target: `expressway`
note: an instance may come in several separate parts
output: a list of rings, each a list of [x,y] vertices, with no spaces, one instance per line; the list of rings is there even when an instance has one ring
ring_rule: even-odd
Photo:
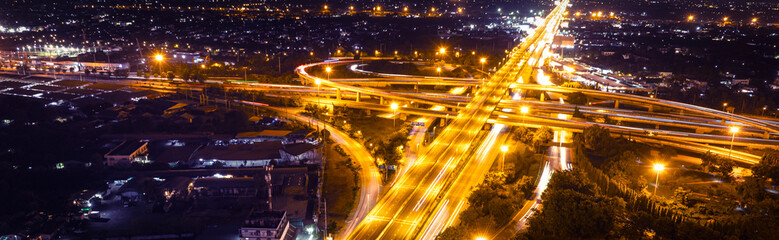
[[[362,166],[360,199],[347,225],[336,235],[336,239],[432,239],[445,228],[454,224],[459,212],[465,209],[470,188],[479,183],[497,157],[496,145],[504,141],[506,129],[511,126],[550,127],[558,131],[578,132],[596,123],[580,119],[558,119],[557,114],[562,113],[571,115],[577,106],[587,116],[607,116],[612,119],[632,123],[690,129],[696,129],[695,133],[673,130],[598,123],[608,128],[615,134],[626,135],[635,140],[649,143],[666,145],[693,152],[711,151],[723,155],[731,154],[727,146],[732,142],[739,147],[778,147],[779,141],[770,137],[779,134],[779,127],[775,122],[745,117],[720,111],[677,102],[626,94],[549,86],[545,79],[536,77],[536,82],[548,85],[528,84],[544,61],[545,49],[556,31],[568,1],[562,1],[535,32],[509,53],[505,62],[486,82],[472,79],[418,76],[369,72],[361,69],[363,62],[353,61],[341,61],[306,64],[295,69],[300,78],[314,86],[249,83],[222,84],[227,89],[254,90],[268,92],[268,96],[286,97],[297,94],[304,101],[388,112],[386,101],[396,101],[409,106],[398,109],[399,113],[422,116],[426,119],[440,118],[452,120],[433,142],[421,152],[418,146],[407,146],[417,152],[408,151],[407,162],[383,196],[377,170],[369,153],[356,141],[346,138],[336,140],[351,152]],[[562,103],[503,98],[510,91],[531,91],[562,95],[579,91],[592,99],[612,101],[616,107],[580,106]],[[523,207],[516,219],[521,225],[537,205],[537,201],[552,171],[570,168],[570,161],[561,155],[571,156],[568,148],[550,150],[549,162],[545,167],[534,199]],[[378,89],[391,85],[436,85],[478,88],[474,95],[464,96],[442,93],[418,92]],[[342,65],[355,72],[366,74],[371,77],[334,79],[313,76],[312,68]],[[144,81],[131,84],[137,87],[174,90],[184,88],[196,90],[204,88],[188,84],[171,84],[167,82]],[[698,133],[698,129],[726,131],[730,125],[741,126],[743,135],[735,136]],[[749,164],[755,163],[761,157],[734,149],[732,153],[734,159]],[[424,129],[417,126],[412,132],[417,143],[423,139]],[[648,107],[648,111],[616,108],[619,104]],[[516,110],[527,105],[532,109],[532,114],[521,114]],[[681,114],[654,112],[660,108],[674,110]],[[293,116],[303,122],[310,120],[302,116]],[[485,134],[482,130],[486,124],[491,130]],[[763,135],[765,139],[750,137],[748,135]],[[334,138],[341,135],[332,131]],[[432,109],[425,105],[442,107]],[[373,98],[380,98],[377,104]]]
[[[350,138],[348,134],[331,126],[327,128],[328,124],[307,116],[292,113],[287,115],[301,122],[311,122],[323,129],[328,129],[334,141],[342,146],[346,151],[353,155],[353,159],[357,161],[360,167],[360,185],[359,199],[355,208],[347,221],[346,227],[342,228],[341,232],[332,234],[340,239],[345,237],[345,233],[351,232],[373,207],[382,191],[381,179],[381,175],[368,150],[360,143],[354,139]],[[277,112],[285,112],[283,108],[267,107]]]
[[[508,87],[520,77],[520,73],[528,71],[526,58],[532,54],[527,52],[531,45],[547,38],[555,32],[567,1],[565,1],[552,11],[544,24],[540,26],[535,33],[512,51],[506,62],[485,84],[434,141],[423,156],[419,158],[416,162],[384,196],[366,218],[349,237],[349,239],[403,239],[416,238],[431,219],[429,214],[441,206],[440,196],[452,189],[462,172],[463,166],[468,166],[469,160],[462,157],[476,141],[477,136],[502,98],[508,92]]]

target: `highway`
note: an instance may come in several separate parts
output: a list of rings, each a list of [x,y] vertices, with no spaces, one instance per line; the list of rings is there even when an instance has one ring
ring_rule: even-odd
[[[462,158],[476,140],[477,136],[512,83],[517,80],[522,69],[528,66],[523,58],[531,55],[526,52],[529,46],[555,32],[567,1],[563,2],[547,17],[545,25],[540,26],[534,35],[514,49],[506,62],[473,97],[472,101],[468,103],[434,141],[423,156],[419,158],[398,183],[389,190],[367,217],[349,237],[349,239],[406,239],[415,238],[430,219],[430,212],[435,212],[436,207],[440,206],[440,195],[449,191],[462,172],[463,166],[469,165],[467,159]]]
[[[347,221],[346,226],[340,232],[332,234],[338,239],[343,239],[347,233],[351,232],[375,205],[382,190],[381,179],[381,175],[369,151],[359,142],[349,137],[347,133],[343,132],[316,119],[293,113],[288,113],[289,116],[301,122],[312,122],[321,129],[325,129],[326,125],[334,141],[342,146],[346,152],[352,154],[352,159],[357,161],[361,169],[360,176],[360,186],[359,199],[355,208]],[[283,108],[267,107],[277,112],[285,112]]]

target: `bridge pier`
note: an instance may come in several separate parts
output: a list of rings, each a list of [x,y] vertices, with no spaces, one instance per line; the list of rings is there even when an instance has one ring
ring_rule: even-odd
[[[614,109],[619,109],[619,100],[615,100]]]
[[[361,94],[360,92],[356,92],[356,102],[360,102]]]
[[[653,112],[654,110],[654,106],[653,105],[649,105],[648,110],[649,112]]]
[[[382,96],[380,96],[380,104],[383,105],[384,103],[384,97]]]
[[[337,89],[336,90],[336,99],[340,101],[342,98],[342,94],[340,88],[339,88]]]
[[[545,101],[545,96],[544,92],[541,92],[540,96],[540,100],[541,102]]]
[[[764,139],[769,139],[770,137],[770,133],[768,131],[764,131],[763,136]]]
[[[414,86],[414,90],[419,90],[419,84],[415,84]]]

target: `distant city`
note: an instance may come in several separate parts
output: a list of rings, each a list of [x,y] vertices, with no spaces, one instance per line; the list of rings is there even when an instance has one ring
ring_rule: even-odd
[[[500,0],[329,1],[227,0],[9,0],[0,9],[0,197],[0,240],[43,239],[416,239],[460,240],[473,239],[771,239],[779,233],[779,194],[776,190],[779,168],[779,5],[776,1]]]

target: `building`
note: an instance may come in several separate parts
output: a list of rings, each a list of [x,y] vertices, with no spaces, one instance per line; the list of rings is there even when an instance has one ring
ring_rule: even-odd
[[[295,226],[290,225],[287,219],[285,211],[252,211],[242,225],[240,232],[240,239],[245,240],[294,240],[297,236]]]
[[[118,166],[125,165],[125,166],[137,161],[140,162],[146,162],[146,155],[148,151],[147,147],[148,143],[140,141],[124,141],[105,155],[106,163],[107,166]]]
[[[240,142],[247,143],[255,142],[274,141],[280,141],[285,144],[291,140],[290,135],[293,131],[281,130],[264,130],[259,132],[245,132],[237,134],[235,138]]]
[[[563,48],[570,49],[574,48],[575,39],[573,36],[569,36],[555,35],[553,39],[551,47],[552,49]]]
[[[262,179],[256,179],[252,177],[244,177],[221,176],[217,177],[196,178],[189,186],[189,194],[194,200],[194,207],[203,208],[219,209],[227,207],[236,209],[243,208],[249,208],[262,201],[260,199],[267,199],[261,192],[261,186],[265,185]]]
[[[267,141],[265,142],[254,142],[250,144],[211,145],[206,146],[196,152],[190,161],[196,165],[209,166],[219,164],[225,167],[260,167],[269,165],[272,163],[277,163],[282,160],[281,153],[283,146],[281,141]]]
[[[286,163],[291,165],[314,164],[319,163],[318,159],[321,159],[321,156],[317,150],[319,146],[308,143],[294,143],[290,144],[284,145],[284,149],[281,152],[282,163]]]

